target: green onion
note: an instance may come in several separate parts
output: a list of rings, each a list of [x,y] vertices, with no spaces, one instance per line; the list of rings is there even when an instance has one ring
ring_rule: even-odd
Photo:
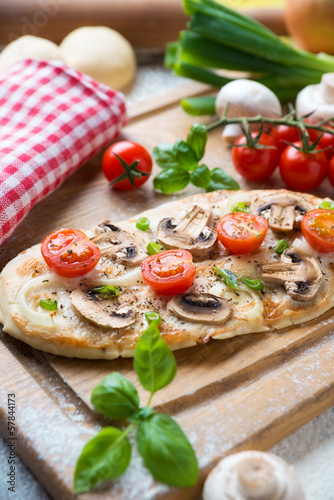
[[[50,299],[40,299],[39,301],[39,305],[46,310],[51,311],[56,311],[58,307],[58,304],[56,300]]]
[[[264,286],[264,284],[260,279],[256,279],[252,280],[247,278],[242,278],[242,281],[249,287],[254,290],[263,290]]]
[[[278,254],[282,254],[289,246],[288,242],[285,239],[281,239],[277,244],[275,247],[275,252]]]
[[[208,115],[212,116],[216,114],[215,103],[217,97],[209,96],[205,96],[203,97],[194,97],[181,100],[180,103],[181,106],[186,113],[193,116]]]
[[[89,291],[93,292],[91,293],[97,293],[105,295],[113,295],[117,297],[119,296],[119,290],[117,287],[110,285],[106,286],[101,286],[95,287]]]
[[[146,231],[149,229],[150,223],[149,219],[145,217],[140,217],[136,222],[136,228],[142,231]]]
[[[146,314],[145,312],[145,317],[149,325],[152,323],[155,323],[157,326],[161,321],[162,319],[160,315],[156,312],[147,312]]]
[[[241,202],[237,202],[239,203],[236,203],[232,206],[231,211],[232,213],[237,212],[242,212],[249,213],[251,212],[250,207],[248,204]]]
[[[331,200],[326,200],[322,201],[318,208],[322,209],[333,210],[334,210],[334,202]]]
[[[214,270],[216,275],[221,278],[221,279],[225,284],[231,288],[236,290],[238,289],[238,285],[237,276],[232,272],[226,269],[222,269],[216,266],[214,266]]]
[[[152,241],[148,243],[146,248],[150,256],[161,252],[164,250],[163,246],[153,241]]]

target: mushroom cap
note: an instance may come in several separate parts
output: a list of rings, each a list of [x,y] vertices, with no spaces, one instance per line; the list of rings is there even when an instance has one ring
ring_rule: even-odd
[[[229,105],[227,112],[227,117],[243,117],[241,116],[252,117],[261,114],[271,117],[281,116],[282,112],[281,105],[276,95],[267,87],[257,82],[246,79],[238,79],[230,82],[223,86],[217,95],[216,104],[216,111],[219,117],[221,117],[227,104]]]
[[[327,73],[322,76],[320,84],[307,86],[297,95],[296,104],[296,111],[298,116],[312,116],[312,115],[318,119],[328,119],[334,116],[334,73]]]
[[[268,219],[269,225],[272,230],[278,232],[288,232],[296,229],[300,229],[301,221],[303,217],[306,213],[314,208],[314,206],[305,195],[298,193],[285,192],[274,194],[270,193],[261,195],[254,198],[251,205],[251,211]]]
[[[108,221],[106,221],[95,228],[96,235],[90,239],[99,246],[101,253],[101,257],[110,258],[120,264],[127,266],[139,266],[148,255],[145,247],[145,243],[136,230],[132,228],[128,230],[119,224],[113,224]]]
[[[78,312],[84,317],[96,325],[105,328],[120,329],[125,328],[135,322],[136,318],[136,312],[124,299],[125,295],[123,294],[116,298],[112,298],[104,296],[80,289],[76,289],[71,292],[70,299],[71,303]]]
[[[203,493],[203,500],[296,500],[305,500],[305,495],[301,486],[291,467],[281,459],[273,454],[256,451],[244,451],[227,457],[220,461],[217,465],[211,472],[205,482]]]
[[[206,257],[216,244],[217,240],[217,235],[214,230],[207,226],[207,224],[211,214],[211,210],[206,210],[196,205],[179,221],[172,218],[165,218],[160,221],[157,230],[157,239],[166,249],[177,248],[181,248],[190,251],[195,258]]]
[[[186,293],[175,296],[168,302],[167,307],[168,312],[186,321],[216,325],[222,325],[232,316],[232,307],[228,301],[220,297],[207,293]]]

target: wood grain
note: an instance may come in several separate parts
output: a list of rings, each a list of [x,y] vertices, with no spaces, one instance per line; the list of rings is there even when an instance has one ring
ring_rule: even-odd
[[[181,0],[96,0],[92,2],[88,0],[20,0],[1,0],[0,35],[0,44],[7,44],[17,37],[24,35],[31,35],[43,37],[58,43],[71,31],[82,26],[94,26],[99,25],[108,26],[120,32],[136,47],[143,48],[164,49],[166,43],[177,39],[179,31],[185,28],[187,19],[184,13]],[[282,9],[252,9],[244,12],[256,18],[279,34],[286,34]]]
[[[334,403],[334,339],[331,334],[334,317],[332,310],[321,317],[308,323],[280,331],[247,335],[194,347],[175,352],[179,372],[172,384],[154,396],[153,403],[156,408],[175,417],[194,444],[201,466],[201,476],[197,487],[184,491],[175,490],[153,483],[136,455],[126,475],[101,492],[87,495],[87,499],[132,499],[159,498],[183,500],[196,498],[206,474],[221,457],[242,449],[257,449],[266,450]],[[2,385],[0,397],[1,430],[6,438],[6,394],[15,390],[18,395],[18,451],[54,499],[71,500],[73,467],[83,442],[105,421],[93,413],[89,402],[91,390],[105,375],[115,370],[129,377],[138,388],[143,405],[149,396],[139,387],[130,359],[107,361],[78,360],[44,355],[2,333],[0,345],[0,365]],[[153,193],[151,180],[138,192],[119,193],[110,189],[101,172],[101,155],[98,155],[71,177],[53,194],[34,207],[24,221],[0,250],[0,268],[21,250],[40,241],[47,234],[60,226],[89,227],[106,218],[111,218],[115,221],[129,217],[147,208],[159,205],[171,198]],[[179,137],[185,138],[193,119],[186,116],[176,103],[182,97],[210,92],[210,87],[195,84],[179,88],[129,111],[133,121],[124,129],[123,138],[140,142],[150,150],[160,142],[172,142]],[[210,135],[205,161],[210,167],[221,166],[237,178],[244,189],[259,187],[238,177],[231,163],[229,151],[223,147],[217,131]],[[261,184],[261,188],[283,187],[277,173],[271,180]],[[325,183],[316,194],[323,196],[332,194],[329,185]],[[186,194],[194,192],[196,188],[189,188]]]

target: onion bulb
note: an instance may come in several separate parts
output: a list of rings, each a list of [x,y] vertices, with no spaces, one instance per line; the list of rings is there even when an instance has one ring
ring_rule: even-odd
[[[286,5],[285,17],[287,28],[289,33],[300,47],[306,50],[317,53],[320,52],[325,52],[330,54],[334,54],[334,39],[333,35],[334,29],[334,0],[287,0]]]

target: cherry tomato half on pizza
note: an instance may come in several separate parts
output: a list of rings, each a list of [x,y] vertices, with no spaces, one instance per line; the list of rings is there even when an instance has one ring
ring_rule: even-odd
[[[45,237],[42,243],[41,250],[44,259],[48,266],[58,275],[66,277],[79,277],[91,271],[97,264],[100,258],[100,250],[82,231],[74,229],[61,229]]]
[[[146,149],[139,144],[129,141],[120,141],[109,147],[104,154],[102,161],[102,165],[105,176],[115,189],[122,190],[131,190],[139,187],[147,181],[152,171],[152,158]]]
[[[216,229],[218,237],[222,244],[233,254],[244,254],[251,253],[258,249],[264,240],[268,227],[268,223],[263,217],[253,214],[238,212],[224,215],[217,223]]]
[[[141,266],[142,274],[145,281],[156,293],[167,296],[181,294],[187,291],[193,283],[195,278],[196,270],[191,253],[185,250],[179,249],[173,249],[152,255],[144,260]]]
[[[334,210],[316,209],[307,213],[302,220],[302,233],[306,241],[311,247],[319,252],[326,253],[334,252]]]

